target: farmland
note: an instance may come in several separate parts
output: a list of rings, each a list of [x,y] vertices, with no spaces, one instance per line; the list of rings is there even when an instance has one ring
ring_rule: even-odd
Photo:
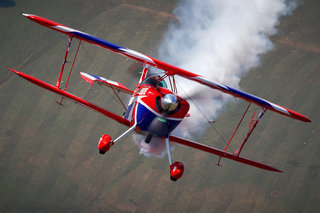
[[[304,0],[292,14],[282,18],[278,27],[278,34],[270,38],[274,43],[274,49],[261,57],[261,65],[251,70],[241,81],[241,89],[302,113],[311,118],[314,123],[302,123],[268,111],[243,151],[243,155],[252,159],[271,164],[285,172],[281,174],[268,172],[222,159],[223,168],[216,166],[217,157],[187,147],[177,146],[173,152],[174,159],[183,162],[186,168],[183,178],[175,183],[169,180],[167,159],[147,158],[139,154],[139,149],[131,142],[132,138],[128,137],[115,146],[104,156],[98,154],[97,144],[101,134],[120,135],[126,128],[99,114],[71,102],[65,102],[65,107],[54,103],[60,98],[17,77],[6,69],[11,67],[53,84],[57,79],[67,42],[65,36],[31,22],[21,16],[22,12],[36,14],[138,51],[156,57],[158,47],[170,21],[176,21],[171,11],[176,7],[177,1],[136,1],[95,0],[91,1],[38,1],[34,0],[16,2],[5,7],[1,6],[0,65],[0,212],[193,212],[318,212],[320,208],[320,159],[319,126],[320,116],[318,112],[320,101],[320,24],[320,6],[317,0]],[[122,83],[133,90],[139,76],[132,74],[133,61],[88,44],[82,44],[69,87],[68,91],[120,114],[124,113],[110,90],[96,86],[90,87],[82,81],[79,72],[94,73]],[[227,106],[214,128],[224,135],[228,135],[236,125],[237,119],[229,119],[228,115],[244,111],[244,103],[236,100]],[[203,136],[196,136],[199,142],[222,148],[222,143],[213,128],[208,128]],[[72,58],[77,47],[77,40],[72,45]]]

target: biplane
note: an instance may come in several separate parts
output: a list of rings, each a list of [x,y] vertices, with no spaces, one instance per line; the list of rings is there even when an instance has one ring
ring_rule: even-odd
[[[221,158],[225,158],[259,168],[275,172],[283,172],[269,165],[254,161],[240,156],[242,150],[248,139],[267,110],[282,114],[291,118],[305,122],[312,122],[309,118],[299,113],[253,95],[230,87],[221,83],[212,82],[204,77],[169,64],[133,50],[106,41],[86,33],[38,16],[29,14],[22,14],[22,15],[39,24],[64,34],[68,37],[68,43],[62,66],[56,85],[52,85],[34,77],[13,69],[8,69],[30,82],[72,101],[92,109],[129,128],[114,140],[108,135],[102,135],[98,143],[98,149],[99,153],[104,154],[115,144],[133,131],[145,137],[144,143],[148,143],[155,138],[161,138],[166,147],[170,169],[170,179],[175,181],[182,177],[184,170],[184,166],[180,161],[173,162],[170,145],[172,143],[180,144],[203,151],[219,156],[219,163]],[[212,147],[187,139],[172,135],[172,132],[181,122],[185,118],[190,116],[189,112],[189,105],[188,101],[177,94],[177,89],[175,75],[198,83],[249,102],[249,105],[233,134],[223,150]],[[131,95],[125,114],[121,116],[66,91],[69,79],[80,45],[82,41],[90,43],[112,51],[135,60],[143,64],[142,72],[138,84],[134,90],[131,90],[120,83],[96,75],[81,72],[80,75],[85,81],[91,84],[97,83],[109,87],[114,91],[126,93]],[[227,149],[232,139],[248,110],[250,104],[254,104],[258,106],[260,110],[256,117],[251,120],[248,133],[236,152],[228,152]],[[61,81],[71,44],[73,39],[79,39],[79,45],[76,53],[64,88],[61,88]],[[152,66],[163,71],[162,73],[153,73],[149,71]]]

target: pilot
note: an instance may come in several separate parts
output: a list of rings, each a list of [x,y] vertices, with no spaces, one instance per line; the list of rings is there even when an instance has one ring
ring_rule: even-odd
[[[142,83],[141,81],[141,85],[146,84],[147,84],[151,85],[155,87],[158,86],[162,87],[167,88],[167,86],[164,80],[163,81],[159,81],[160,77],[161,76],[152,75],[154,76],[150,76],[148,77],[144,80],[143,81]]]

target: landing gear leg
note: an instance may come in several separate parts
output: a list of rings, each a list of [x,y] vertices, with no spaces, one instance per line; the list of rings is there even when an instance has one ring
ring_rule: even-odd
[[[168,156],[170,166],[173,164],[172,161],[171,151],[169,139],[167,136],[166,141],[166,145]]]
[[[121,139],[130,133],[135,129],[136,125],[134,125],[131,127],[125,132],[116,139],[113,141],[109,135],[103,135],[100,139],[99,143],[98,144],[98,149],[100,154],[104,154],[110,149],[113,144]]]
[[[182,177],[184,170],[184,166],[181,162],[177,162],[173,163],[172,161],[171,150],[170,146],[169,137],[167,137],[166,140],[166,145],[168,156],[170,167],[170,178],[172,181],[176,181],[180,178]]]

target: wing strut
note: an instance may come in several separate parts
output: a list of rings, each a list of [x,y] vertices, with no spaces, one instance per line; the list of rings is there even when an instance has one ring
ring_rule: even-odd
[[[56,86],[59,90],[60,88],[60,87],[62,76],[64,71],[65,65],[68,61],[69,60],[67,60],[71,45],[73,37],[71,35],[68,40],[68,43],[62,66],[57,83],[56,82]],[[81,40],[79,40],[79,42],[76,53],[73,60],[68,76],[64,89],[64,91],[65,91],[68,85],[70,79],[71,73],[73,69],[80,47],[81,43]],[[61,100],[58,102],[57,100],[56,103],[58,103],[60,105],[63,105],[62,102],[64,98],[65,97],[61,97]]]
[[[253,131],[256,127],[262,117],[267,110],[267,108],[261,108],[260,114],[259,114],[257,119],[255,121],[255,113],[256,111],[254,110],[252,117],[249,124],[249,129],[247,134],[244,140],[241,145],[234,153],[237,156],[239,156],[244,146],[251,135]],[[251,105],[251,103],[249,103],[244,113],[237,126],[229,140],[225,148],[224,147],[224,151],[225,153],[235,135],[243,121],[243,120],[247,113]],[[220,163],[220,158],[218,164],[219,165]]]
[[[66,83],[64,90],[65,91],[67,87],[70,77],[72,71],[77,57],[81,44],[82,41],[80,39],[79,42],[76,53],[74,57],[72,65],[70,69],[68,77]]]
[[[67,59],[71,45],[73,37],[71,36],[69,36],[68,43],[66,51],[64,58],[64,59],[61,70],[59,76],[58,80],[56,84],[56,87],[60,89],[60,85],[62,76],[64,69],[66,62],[67,64]]]
[[[224,150],[225,151],[226,151],[229,145],[238,129],[242,122],[249,109],[251,105],[251,102],[250,102],[247,108],[240,121],[234,132],[229,140],[229,141],[226,146]],[[220,159],[219,160],[220,162]]]
[[[253,131],[256,127],[262,117],[267,110],[267,108],[262,108],[260,113],[257,119],[254,123],[251,129],[249,129],[249,132],[248,132],[246,137],[241,145],[237,151],[236,149],[235,155],[239,156],[245,144],[252,133]],[[254,119],[252,119],[250,123],[252,123],[252,120]]]

